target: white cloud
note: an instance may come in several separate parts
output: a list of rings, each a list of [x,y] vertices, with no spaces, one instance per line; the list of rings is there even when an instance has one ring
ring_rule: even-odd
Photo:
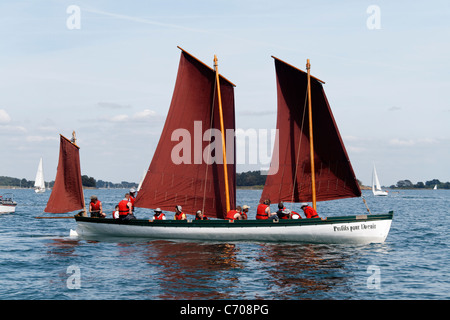
[[[128,109],[132,107],[129,105],[124,105],[116,103],[104,102],[101,102],[97,103],[98,106],[103,108],[114,109]]]
[[[403,140],[395,138],[390,140],[389,139],[389,144],[395,146],[412,146],[416,144],[416,141],[415,141],[411,139],[407,140]]]
[[[52,140],[57,141],[58,139],[58,137],[54,136],[27,136],[26,139],[27,142],[40,142]]]
[[[395,138],[388,141],[389,145],[396,146],[407,146],[405,147],[420,145],[429,145],[437,143],[438,142],[434,139],[430,138],[412,139],[407,139],[403,140],[401,139]]]
[[[109,121],[114,122],[119,122],[140,121],[144,121],[156,116],[156,112],[152,110],[146,109],[145,110],[138,112],[137,112],[132,115],[122,114],[118,115],[108,118]]]
[[[109,120],[113,122],[123,122],[128,121],[129,117],[128,115],[124,114],[120,115],[118,115],[110,118]]]
[[[4,109],[0,109],[0,124],[10,123],[9,122],[11,121],[11,117],[9,115]]]
[[[142,120],[150,118],[156,115],[156,112],[148,109],[146,109],[141,112],[138,112],[133,115],[133,119],[136,120]]]

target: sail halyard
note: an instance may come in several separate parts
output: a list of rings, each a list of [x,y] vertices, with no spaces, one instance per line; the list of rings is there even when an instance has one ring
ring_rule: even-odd
[[[78,210],[82,210],[86,213],[84,195],[82,185],[79,152],[79,147],[73,142],[61,135],[60,136],[60,151],[56,177],[55,182],[46,207],[44,211],[50,213],[66,213]],[[75,141],[75,134],[71,140]]]
[[[323,87],[324,82],[310,75],[310,84],[312,112],[308,111],[309,107],[306,103],[308,99],[308,73],[301,70],[273,56],[275,62],[277,89],[277,136],[274,148],[278,148],[278,163],[273,163],[273,158],[262,195],[260,200],[270,199],[272,203],[281,201],[288,202],[309,202],[313,201],[312,185],[314,176],[316,187],[316,200],[321,201],[361,196],[361,192],[355,176],[341,137],[330,108]],[[310,129],[314,135],[314,148],[312,154],[310,142]],[[304,121],[306,117],[312,118],[313,128],[308,121]]]
[[[227,145],[225,161],[221,155],[225,155],[222,149],[222,132],[235,129],[234,92],[234,84],[221,75],[217,76],[216,71],[182,49],[177,77],[171,103],[161,136],[139,193],[136,199],[135,206],[145,208],[154,209],[158,207],[166,211],[174,211],[176,205],[181,205],[184,213],[193,214],[201,208],[208,217],[225,218],[227,206],[235,206],[235,159],[234,144]],[[220,89],[223,118],[223,130],[221,130],[219,107],[218,88]],[[225,180],[229,182],[229,200],[226,196]],[[227,171],[228,178],[224,177]]]

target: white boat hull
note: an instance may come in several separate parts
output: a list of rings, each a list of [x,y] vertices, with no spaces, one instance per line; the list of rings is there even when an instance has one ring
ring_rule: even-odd
[[[373,191],[374,196],[387,196],[388,194],[388,192],[380,190],[381,191],[374,190],[376,191]]]
[[[16,205],[12,205],[0,204],[0,214],[9,213],[14,213],[15,211]]]
[[[172,239],[222,241],[253,241],[278,242],[327,243],[353,243],[357,244],[380,243],[384,242],[389,232],[392,220],[392,214],[382,215],[343,217],[330,218],[325,220],[320,219],[282,220],[278,222],[249,220],[229,222],[225,220],[205,221],[160,221],[150,222],[146,220],[134,220],[127,223],[121,223],[114,219],[83,218],[76,217],[77,223],[76,231],[80,237],[94,237],[98,236],[117,237],[130,237],[160,239]],[[371,218],[376,216],[381,218]]]

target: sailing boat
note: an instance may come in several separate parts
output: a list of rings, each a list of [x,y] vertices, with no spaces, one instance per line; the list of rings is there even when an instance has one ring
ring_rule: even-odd
[[[375,164],[373,168],[372,185],[372,191],[374,196],[387,196],[388,194],[388,192],[381,189],[381,187],[376,170],[375,166]]]
[[[43,169],[43,161],[41,156],[40,161],[38,167],[35,180],[34,189],[36,193],[44,193],[46,189],[45,186],[44,176]]]
[[[384,242],[390,229],[393,213],[386,214],[290,220],[222,220],[229,209],[235,207],[235,152],[234,135],[231,143],[225,144],[225,132],[235,129],[234,110],[234,84],[219,74],[215,58],[215,69],[209,67],[186,51],[182,49],[176,83],[168,115],[160,140],[135,203],[136,207],[174,211],[176,205],[181,205],[184,212],[193,213],[200,209],[210,217],[220,218],[207,220],[149,220],[139,219],[126,221],[75,216],[79,236],[116,236],[173,239],[225,241],[278,241],[320,243],[369,243]],[[313,78],[313,96],[318,98],[318,109],[322,110],[312,117],[319,121],[323,117],[326,124],[320,127],[324,130],[319,136],[316,154],[321,157],[318,196],[319,200],[356,196],[361,194],[319,81]],[[288,133],[295,141],[288,140],[288,146],[298,140],[294,133],[298,133],[299,122],[294,109],[290,122],[282,123],[280,117],[280,93],[295,102],[298,94],[303,94],[307,87],[305,73],[276,59],[279,100],[279,128],[283,135]],[[304,185],[296,182],[294,194],[303,197]],[[289,165],[280,162],[280,170],[288,175]],[[263,193],[266,197],[275,186],[267,184]],[[272,179],[278,186],[277,190],[284,189],[284,181]],[[328,182],[322,184],[321,174],[329,176]],[[302,165],[302,172],[312,174]],[[338,157],[329,156],[334,152],[339,153]],[[212,149],[216,157],[211,161]],[[281,86],[282,79],[288,86]],[[283,80],[283,74],[289,77]]]
[[[72,135],[72,141],[61,135],[60,136],[60,147],[59,158],[55,182],[44,212],[51,213],[67,213],[78,210],[85,210],[85,203],[82,185],[79,152],[79,148],[76,144],[75,131]]]

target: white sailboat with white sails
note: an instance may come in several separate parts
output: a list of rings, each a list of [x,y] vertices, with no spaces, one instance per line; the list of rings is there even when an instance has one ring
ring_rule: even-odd
[[[375,164],[373,168],[372,187],[372,191],[375,197],[376,196],[387,196],[388,194],[388,192],[381,189],[381,187],[376,170],[375,166]]]
[[[36,193],[44,193],[46,189],[45,186],[44,176],[43,167],[43,160],[41,156],[37,171],[35,180],[34,189]]]

